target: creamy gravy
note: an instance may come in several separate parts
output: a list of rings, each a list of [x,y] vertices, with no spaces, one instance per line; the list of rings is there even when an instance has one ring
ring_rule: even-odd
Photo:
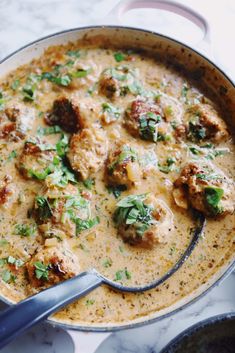
[[[115,196],[108,186],[104,176],[105,164],[85,183],[77,178],[77,187],[91,197],[91,215],[99,218],[99,223],[75,236],[53,237],[52,246],[61,247],[65,240],[79,264],[79,272],[94,267],[109,278],[121,281],[128,285],[146,283],[161,276],[172,267],[189,243],[194,225],[190,211],[177,206],[172,195],[173,185],[187,161],[197,161],[202,158],[218,167],[230,178],[234,178],[235,171],[234,146],[231,137],[212,146],[200,149],[194,141],[174,138],[174,126],[184,121],[184,113],[190,105],[206,103],[213,106],[212,102],[187,80],[165,64],[157,61],[144,54],[89,47],[78,47],[73,44],[69,45],[49,48],[42,57],[18,69],[2,79],[0,87],[2,92],[0,117],[8,105],[19,102],[33,111],[34,118],[26,122],[32,127],[27,130],[24,137],[17,140],[1,137],[0,142],[1,157],[0,164],[0,181],[3,181],[6,175],[10,177],[11,195],[1,206],[0,255],[1,293],[14,302],[22,299],[41,288],[33,288],[29,281],[25,265],[45,242],[45,237],[36,224],[34,217],[29,217],[35,198],[43,193],[44,181],[31,178],[26,180],[17,167],[26,140],[36,136],[53,145],[59,141],[62,133],[66,136],[71,137],[65,132],[61,131],[42,136],[42,128],[49,128],[45,121],[45,116],[52,108],[53,102],[60,96],[72,97],[78,101],[89,128],[92,123],[99,123],[105,131],[110,151],[120,141],[129,145],[138,152],[141,166],[147,170],[146,176],[138,181],[130,188]],[[193,253],[180,270],[163,284],[157,288],[141,294],[125,294],[116,292],[105,286],[98,289],[54,315],[55,320],[79,324],[113,324],[124,323],[155,312],[170,306],[204,284],[232,256],[234,249],[234,214],[229,214],[222,218],[208,218],[205,232]],[[133,137],[123,124],[124,111],[140,92],[128,93],[115,98],[110,103],[119,109],[120,116],[111,124],[104,124],[102,105],[110,100],[99,92],[98,82],[103,71],[121,65],[126,65],[135,71],[135,78],[147,92],[164,97],[171,125],[170,138],[156,143]],[[148,248],[128,244],[118,235],[116,226],[112,218],[118,201],[128,195],[149,193],[166,203],[174,215],[171,230],[167,236],[167,241]],[[70,82],[56,81],[50,76],[41,79],[42,73],[52,72],[56,64],[59,71],[58,77],[70,76]],[[170,158],[174,160],[173,164],[166,162]],[[77,76],[70,73],[81,72]]]

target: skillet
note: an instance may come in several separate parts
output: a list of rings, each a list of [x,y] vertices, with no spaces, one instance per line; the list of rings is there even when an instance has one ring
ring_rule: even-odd
[[[166,55],[180,67],[184,66],[187,71],[198,80],[203,81],[203,84],[213,91],[214,95],[226,106],[227,110],[233,112],[235,103],[235,92],[234,85],[228,77],[203,54],[209,40],[209,30],[207,22],[200,16],[183,5],[173,1],[149,1],[146,5],[153,7],[164,8],[188,17],[196,24],[205,31],[204,44],[201,48],[200,53],[189,47],[177,41],[162,35],[148,31],[128,27],[114,26],[97,26],[74,29],[62,32],[43,38],[24,47],[10,55],[1,62],[0,75],[2,76],[15,69],[20,65],[27,63],[34,58],[41,55],[46,48],[52,45],[58,45],[67,43],[69,41],[75,41],[82,38],[91,38],[97,36],[104,37],[107,41],[114,42],[118,44],[133,47],[137,46],[152,51],[153,53]],[[225,265],[219,270],[213,278],[199,289],[175,305],[163,311],[156,313],[150,317],[144,317],[137,320],[133,323],[112,327],[80,326],[74,325],[65,327],[70,327],[74,329],[90,331],[107,331],[133,327],[136,325],[141,325],[146,324],[169,315],[198,298],[233,269],[233,260],[229,259]],[[114,13],[120,16],[124,11],[131,7],[142,7],[144,2],[138,1],[125,1],[115,9]],[[62,324],[51,319],[52,323]],[[6,297],[1,299],[9,302]]]

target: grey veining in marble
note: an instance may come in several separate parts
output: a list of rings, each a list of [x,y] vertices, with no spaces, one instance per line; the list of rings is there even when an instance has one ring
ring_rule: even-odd
[[[0,0],[0,59],[15,50],[31,41],[48,34],[70,28],[89,25],[102,22],[102,18],[117,4],[119,0]],[[235,275],[231,274],[223,283],[216,287],[195,303],[171,317],[147,326],[113,334],[101,344],[95,353],[158,353],[162,347],[180,332],[189,326],[205,318],[224,312],[235,311],[235,301],[234,297],[235,285]],[[234,79],[235,75],[234,59],[235,55],[234,43],[235,23],[235,0],[216,1],[212,0],[181,0],[185,3],[191,5],[196,9],[201,11],[211,24],[214,60]],[[202,36],[200,30],[181,17],[153,10],[135,10],[123,16],[121,24],[136,26],[158,31],[180,39],[195,46],[197,42]],[[76,342],[74,347],[71,337],[65,331],[46,324],[42,324],[37,326],[2,351],[4,353],[78,353]],[[90,342],[94,339],[90,335],[83,349],[79,353],[91,353]]]

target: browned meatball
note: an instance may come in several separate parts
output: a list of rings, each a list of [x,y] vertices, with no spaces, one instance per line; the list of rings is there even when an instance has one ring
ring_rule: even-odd
[[[12,177],[6,175],[0,183],[0,205],[3,205],[7,203],[11,197],[14,191],[12,185]]]
[[[99,92],[103,95],[112,100],[120,96],[124,96],[129,93],[136,95],[140,94],[141,86],[138,80],[136,70],[126,65],[121,65],[115,67],[109,68],[103,71],[100,77],[99,82]]]
[[[173,194],[176,204],[180,207],[187,208],[189,203],[192,207],[208,216],[216,216],[218,215],[223,216],[229,213],[234,213],[234,207],[235,196],[234,189],[234,183],[218,169],[215,166],[192,163],[188,163],[183,169],[179,178],[174,182],[175,189]]]
[[[162,111],[160,107],[155,103],[153,101],[145,100],[138,98],[132,102],[130,106],[126,111],[124,119],[124,124],[127,130],[135,137],[141,137],[142,139],[149,140],[156,142],[158,137],[158,124],[162,119]]]
[[[79,273],[80,267],[78,260],[74,254],[70,251],[63,242],[60,246],[48,248],[44,246],[43,248],[39,249],[35,255],[33,255],[29,262],[26,263],[26,268],[30,285],[36,288],[39,287],[47,287],[49,286],[65,280],[71,278]]]
[[[49,187],[43,190],[35,199],[35,203],[33,211],[33,215],[36,221],[39,225],[39,229],[44,235],[46,237],[53,235],[58,230],[62,237],[74,237],[77,233],[77,220],[87,220],[90,214],[89,207],[89,201],[86,195],[82,196],[75,185],[69,184],[67,186],[62,188],[54,186]]]
[[[194,141],[197,141],[210,139],[215,142],[220,142],[228,137],[228,133],[225,122],[221,119],[216,111],[208,104],[197,104],[190,107],[186,113],[185,118],[186,116],[187,123],[186,123],[188,131],[188,138]]]
[[[136,151],[128,145],[124,145],[118,147],[109,153],[109,154],[106,166],[106,172],[107,180],[109,185],[124,185],[129,188],[139,181],[141,177],[141,171],[140,166],[138,162],[138,157]]]
[[[89,177],[97,172],[101,168],[104,163],[107,156],[108,148],[108,142],[105,131],[97,125],[93,125],[88,129],[84,129],[78,134],[74,134],[71,138],[70,142],[69,149],[67,156],[70,162],[72,169],[80,175],[83,180],[87,179]]]
[[[119,95],[119,85],[118,80],[113,77],[108,75],[109,74],[103,74],[100,80],[99,85],[99,89],[100,93],[106,96],[107,98],[112,99],[117,96]]]
[[[39,180],[44,180],[49,173],[53,171],[54,166],[53,165],[53,161],[57,153],[53,149],[53,147],[38,139],[33,140],[35,141],[27,141],[25,144],[17,164],[17,167],[20,173],[26,178],[35,178]]]
[[[49,125],[58,125],[65,131],[71,133],[76,133],[84,126],[84,122],[80,110],[78,102],[73,98],[69,99],[65,97],[61,97],[56,99],[53,104],[52,111],[47,114],[46,121]]]
[[[31,129],[33,122],[35,118],[35,113],[33,109],[28,107],[21,103],[10,103],[0,114],[0,125],[1,123],[0,132],[0,138],[6,138],[15,141],[25,138],[27,131]]]
[[[114,220],[117,226],[118,234],[122,237],[124,241],[132,245],[137,245],[150,248],[159,243],[166,243],[173,223],[173,214],[164,202],[152,196],[140,195],[130,195],[117,203],[118,208],[116,210],[114,216]]]

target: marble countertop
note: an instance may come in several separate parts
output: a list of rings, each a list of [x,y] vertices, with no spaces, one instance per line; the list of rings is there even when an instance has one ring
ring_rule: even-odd
[[[64,330],[53,327],[47,324],[41,324],[35,327],[0,352],[5,353],[93,353],[100,342],[104,340],[95,353],[157,353],[174,337],[183,330],[195,323],[211,316],[227,312],[235,311],[235,274],[233,273],[199,300],[173,316],[145,327],[113,333],[108,337],[104,334],[82,334],[73,332],[72,336]],[[0,60],[13,51],[25,44],[38,38],[64,29],[100,23],[107,13],[117,4],[119,0],[5,0],[0,0]],[[234,50],[230,43],[234,43],[235,21],[235,2],[231,0],[225,0],[216,2],[212,0],[181,0],[182,3],[187,4],[199,11],[206,17],[211,27],[212,50],[207,54],[235,81]],[[120,24],[145,28],[157,31],[179,39],[197,48],[202,35],[199,29],[175,14],[150,10],[134,10],[124,15]],[[107,22],[115,24],[114,19]]]

